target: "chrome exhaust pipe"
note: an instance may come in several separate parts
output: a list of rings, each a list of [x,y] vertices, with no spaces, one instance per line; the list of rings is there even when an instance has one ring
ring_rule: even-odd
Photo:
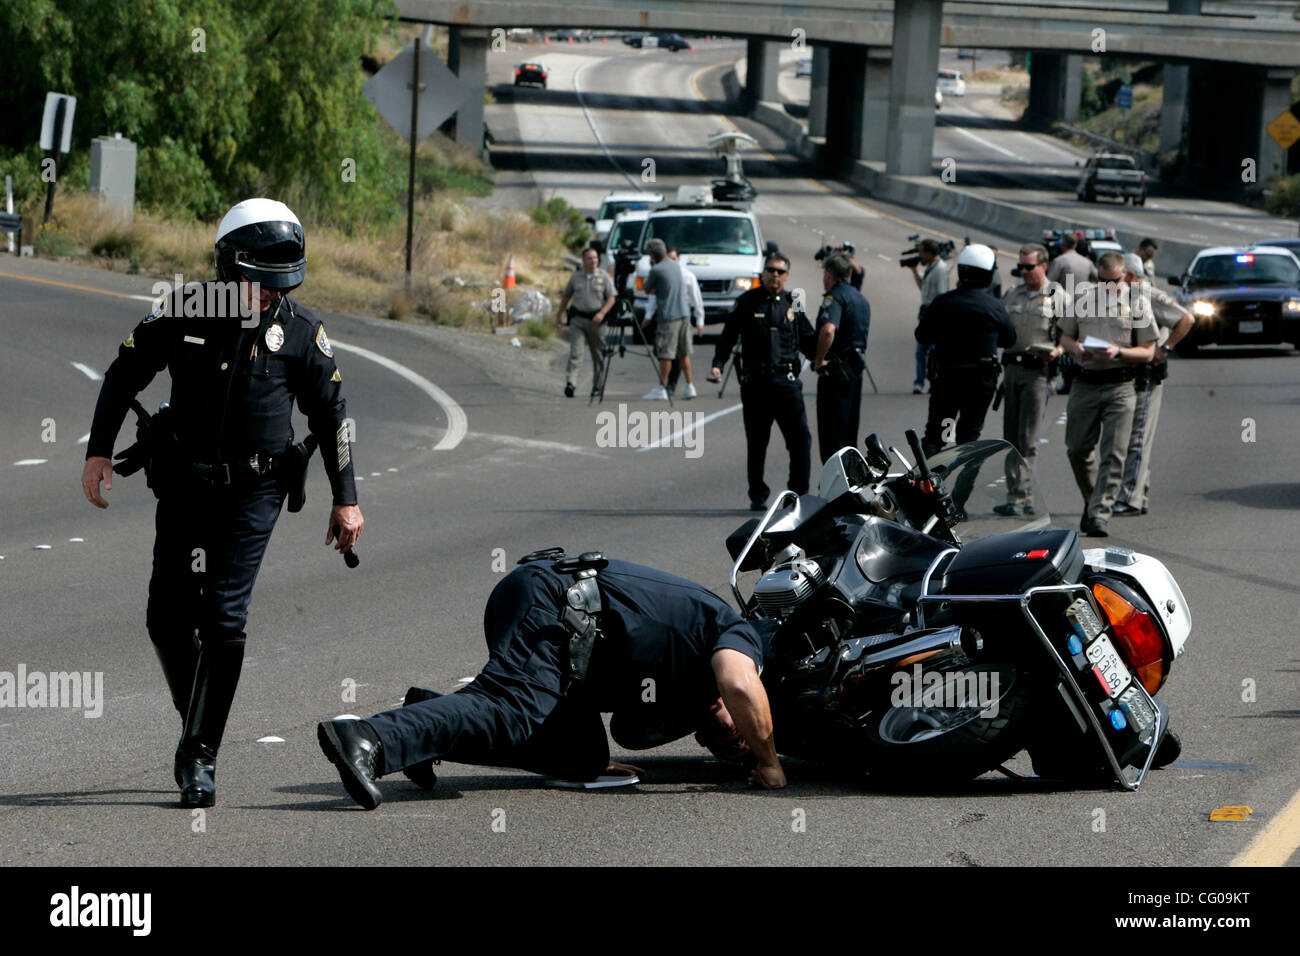
[[[900,643],[861,657],[848,673],[859,678],[881,671],[901,666],[911,657],[922,656],[926,667],[966,654],[966,650],[962,642],[963,628],[955,625],[911,637]],[[857,641],[864,641],[864,646],[858,648],[857,654],[861,655],[869,638],[863,638],[850,641],[841,656],[846,662],[855,660],[853,644]]]

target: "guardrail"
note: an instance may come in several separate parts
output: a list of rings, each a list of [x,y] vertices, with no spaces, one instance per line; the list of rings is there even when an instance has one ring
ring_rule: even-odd
[[[30,247],[33,242],[34,229],[33,220],[29,217],[14,213],[0,213],[0,232],[18,233],[19,237],[14,250],[16,255],[21,255],[24,247]]]

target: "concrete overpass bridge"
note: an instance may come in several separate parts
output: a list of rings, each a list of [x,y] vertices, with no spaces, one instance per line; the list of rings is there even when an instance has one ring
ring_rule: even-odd
[[[1039,122],[1072,121],[1078,117],[1083,55],[1159,61],[1166,65],[1161,150],[1186,143],[1192,177],[1230,192],[1240,188],[1243,160],[1253,158],[1260,183],[1285,170],[1286,156],[1263,128],[1291,103],[1290,83],[1300,66],[1300,3],[1216,3],[1205,0],[1104,0],[1091,4],[1061,2],[995,3],[954,0],[719,0],[705,3],[676,0],[575,0],[565,3],[512,0],[396,0],[401,19],[452,26],[451,67],[470,85],[482,85],[491,29],[499,27],[622,29],[745,37],[748,42],[745,97],[752,102],[777,101],[778,50],[794,42],[808,45],[813,61],[809,135],[826,137],[825,154],[851,164],[858,160],[883,161],[889,174],[924,175],[931,171],[934,129],[933,93],[940,46],[1032,51],[1029,117]],[[475,97],[458,118],[458,138],[476,148],[482,136],[482,100]]]

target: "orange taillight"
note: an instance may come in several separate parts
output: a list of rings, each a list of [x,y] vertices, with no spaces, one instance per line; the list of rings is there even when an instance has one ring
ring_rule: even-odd
[[[1148,693],[1155,694],[1165,679],[1164,641],[1158,625],[1150,615],[1140,610],[1114,590],[1102,584],[1094,584],[1093,593],[1109,619],[1117,648]]]

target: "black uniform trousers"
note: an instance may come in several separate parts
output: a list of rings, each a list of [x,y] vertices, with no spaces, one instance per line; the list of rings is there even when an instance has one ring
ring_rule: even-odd
[[[508,574],[490,594],[485,613],[484,625],[490,660],[472,682],[461,690],[366,718],[380,739],[384,774],[426,761],[445,759],[460,763],[513,768],[570,779],[594,779],[609,763],[608,742],[600,712],[580,684],[568,688],[562,670],[567,657],[568,634],[559,617],[564,590],[572,581],[536,565],[527,565]]]
[[[928,416],[922,446],[928,457],[948,443],[944,439],[945,421],[955,420],[955,443],[960,444],[978,439],[997,384],[997,370],[993,365],[974,368],[940,368],[931,388]]]
[[[819,453],[823,463],[845,445],[856,447],[858,442],[863,379],[863,370],[849,371],[847,380],[839,371],[828,371],[819,377],[816,409],[818,429]]]
[[[742,411],[747,444],[747,464],[748,494],[751,501],[766,502],[770,489],[764,480],[765,457],[774,421],[781,432],[790,458],[787,488],[799,494],[806,494],[809,489],[811,461],[811,441],[801,381],[780,376],[751,378],[741,386]]]
[[[168,491],[159,499],[156,510],[156,532],[146,618],[148,633],[164,663],[174,704],[185,718],[200,643],[222,662],[221,672],[238,675],[246,638],[244,630],[253,587],[285,496],[273,478],[240,488],[199,486]]]

